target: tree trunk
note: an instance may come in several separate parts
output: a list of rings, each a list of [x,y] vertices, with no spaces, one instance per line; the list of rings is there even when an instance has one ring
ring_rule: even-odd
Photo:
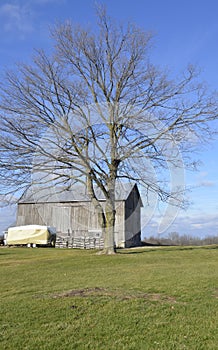
[[[101,254],[115,254],[115,217],[116,213],[113,207],[114,205],[109,202],[111,201],[107,201],[106,204],[105,213],[106,223],[105,221],[104,236],[104,248]]]
[[[87,186],[88,194],[90,195],[91,201],[94,206],[95,209],[98,216],[98,222],[99,222],[103,232],[104,242],[104,249],[99,253],[102,254],[115,254],[114,234],[115,218],[116,213],[115,211],[114,188],[113,186],[112,189],[112,196],[106,200],[105,212],[103,209],[102,205],[101,205],[96,197],[94,190],[92,181],[90,173],[87,176]]]

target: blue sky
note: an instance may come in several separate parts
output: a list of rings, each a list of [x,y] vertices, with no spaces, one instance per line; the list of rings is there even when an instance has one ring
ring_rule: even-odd
[[[178,1],[168,0],[148,0],[107,0],[101,2],[107,5],[108,13],[119,20],[124,21],[128,20],[133,21],[145,29],[154,32],[154,37],[152,55],[153,62],[163,67],[167,67],[174,72],[181,72],[188,63],[198,64],[202,71],[202,80],[207,82],[211,89],[218,89],[218,2],[214,0],[203,1],[189,0]],[[14,68],[16,61],[28,62],[32,57],[34,48],[43,48],[49,50],[53,47],[48,30],[54,23],[68,19],[83,24],[95,25],[96,21],[94,7],[94,1],[87,0],[0,0],[0,66],[1,72],[6,68]],[[186,211],[181,211],[173,223],[166,232],[160,232],[161,235],[174,231],[200,236],[218,235],[218,183],[217,178],[218,164],[217,160],[218,150],[218,137],[211,144],[203,148],[197,156],[202,163],[197,173],[186,173],[186,183],[193,188],[188,194],[191,205]],[[157,207],[148,224],[144,223],[144,235],[156,234],[164,213]],[[14,222],[15,210],[10,208],[0,210],[0,231]]]

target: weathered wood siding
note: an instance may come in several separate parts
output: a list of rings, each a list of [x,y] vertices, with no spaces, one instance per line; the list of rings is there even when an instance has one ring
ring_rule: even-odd
[[[90,202],[75,203],[71,202],[64,203],[39,203],[35,204],[31,203],[19,203],[17,213],[17,226],[33,224],[45,225],[55,227],[58,235],[62,237],[76,237],[97,238],[102,236],[102,231],[93,207]],[[116,246],[123,246],[123,242],[125,241],[125,236],[124,211],[125,205],[123,201],[121,201],[116,203],[116,209],[115,240]]]

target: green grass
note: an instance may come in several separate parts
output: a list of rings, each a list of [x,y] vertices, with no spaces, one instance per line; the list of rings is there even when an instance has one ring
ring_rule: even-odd
[[[9,350],[60,350],[83,349],[104,350],[122,349],[163,350],[180,349],[213,350],[218,349],[218,251],[217,247],[191,248],[146,248],[119,251],[116,256],[101,256],[92,251],[56,249],[0,248],[0,287],[1,291],[0,320],[0,349]]]

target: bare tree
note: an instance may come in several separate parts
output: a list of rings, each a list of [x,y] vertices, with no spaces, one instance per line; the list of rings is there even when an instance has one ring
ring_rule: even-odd
[[[170,200],[177,205],[181,204],[180,188],[171,188],[153,172],[159,173],[173,163],[176,168],[193,164],[191,155],[198,139],[204,140],[211,136],[210,121],[217,119],[217,103],[215,97],[208,94],[204,86],[198,83],[198,72],[191,66],[178,78],[173,79],[165,72],[154,66],[149,59],[149,53],[152,36],[132,24],[122,25],[110,19],[103,8],[97,10],[98,30],[85,29],[68,23],[57,25],[52,32],[54,51],[52,56],[38,50],[31,65],[19,64],[15,72],[8,71],[1,83],[1,92],[0,109],[1,113],[0,168],[1,190],[6,194],[20,195],[32,182],[49,186],[65,185],[66,188],[76,182],[84,183],[97,212],[104,232],[105,242],[104,253],[114,253],[114,226],[116,217],[115,204],[115,185],[118,179],[136,181],[149,190],[157,193],[162,200]],[[105,207],[100,203],[96,194],[96,189],[101,189],[106,199]],[[177,155],[182,152],[183,160]],[[148,164],[152,161],[152,170]]]

